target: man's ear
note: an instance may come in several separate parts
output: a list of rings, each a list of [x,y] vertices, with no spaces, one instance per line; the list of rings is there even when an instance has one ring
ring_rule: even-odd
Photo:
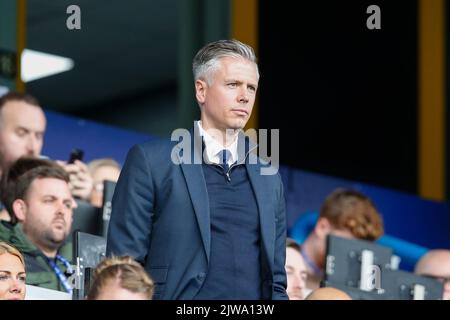
[[[17,199],[13,202],[12,206],[14,213],[17,218],[19,222],[24,222],[26,219],[27,206],[25,202],[21,199]]]
[[[331,224],[327,218],[321,217],[317,222],[314,228],[314,233],[321,239],[325,239],[327,235],[331,232]]]
[[[199,103],[202,104],[205,102],[207,86],[207,83],[204,81],[199,79],[195,81],[195,84],[196,98]]]

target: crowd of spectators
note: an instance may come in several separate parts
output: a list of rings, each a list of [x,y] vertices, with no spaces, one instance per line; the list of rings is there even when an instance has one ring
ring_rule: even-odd
[[[87,164],[79,160],[69,163],[65,161],[42,159],[41,154],[46,126],[46,118],[38,101],[29,94],[12,92],[0,97],[0,210],[0,299],[24,299],[26,295],[26,284],[71,293],[73,289],[70,283],[70,276],[73,272],[71,242],[67,241],[70,233],[74,210],[78,201],[86,201],[97,208],[103,205],[103,184],[105,180],[117,182],[121,171],[121,165],[110,158],[96,159]],[[327,236],[331,234],[350,239],[377,240],[384,232],[383,220],[374,203],[365,195],[355,190],[337,189],[328,196],[323,203],[318,221],[304,242],[300,244],[288,238],[286,244],[286,256],[287,294],[291,300],[351,300],[350,295],[336,288],[320,288],[324,275]],[[90,288],[86,295],[86,299],[151,299],[154,292],[154,282],[142,265],[129,256],[112,257],[100,261],[93,275]],[[450,250],[431,250],[416,264],[415,273],[425,277],[430,277],[443,283],[443,299],[450,300]]]

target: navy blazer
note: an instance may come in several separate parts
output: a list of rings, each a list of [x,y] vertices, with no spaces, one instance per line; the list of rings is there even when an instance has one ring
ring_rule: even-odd
[[[107,242],[107,255],[130,255],[143,264],[156,284],[153,299],[194,299],[207,276],[210,252],[210,219],[208,194],[201,164],[174,164],[170,157],[175,156],[179,161],[184,153],[175,142],[157,140],[134,146],[129,152],[116,187],[112,203],[112,210]],[[259,213],[262,244],[262,295],[264,299],[288,299],[286,292],[285,255],[286,223],[285,200],[280,175],[260,175],[261,163],[251,164],[246,160],[247,172],[256,197]],[[240,134],[239,141],[247,138]],[[198,148],[193,148],[198,156]]]

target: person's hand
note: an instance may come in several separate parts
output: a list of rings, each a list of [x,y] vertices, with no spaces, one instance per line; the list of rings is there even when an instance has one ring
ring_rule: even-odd
[[[69,174],[70,178],[69,186],[73,197],[84,200],[88,201],[93,188],[93,180],[91,176],[88,171],[86,164],[76,159],[73,164],[69,164],[63,161],[57,161],[65,170]]]

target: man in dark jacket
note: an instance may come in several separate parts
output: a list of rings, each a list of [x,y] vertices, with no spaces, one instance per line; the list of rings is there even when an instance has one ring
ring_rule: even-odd
[[[130,255],[143,264],[155,282],[154,299],[243,300],[274,299],[287,299],[286,288],[285,258],[286,224],[285,201],[281,179],[275,169],[266,175],[265,165],[255,154],[258,147],[241,132],[250,116],[255,101],[259,77],[255,54],[252,48],[236,40],[219,40],[203,47],[194,58],[193,65],[196,97],[201,111],[201,121],[194,123],[193,136],[186,130],[177,130],[185,139],[176,145],[171,141],[157,141],[134,146],[129,153],[115,190],[108,233],[107,254]],[[190,161],[194,154],[194,164]]]

